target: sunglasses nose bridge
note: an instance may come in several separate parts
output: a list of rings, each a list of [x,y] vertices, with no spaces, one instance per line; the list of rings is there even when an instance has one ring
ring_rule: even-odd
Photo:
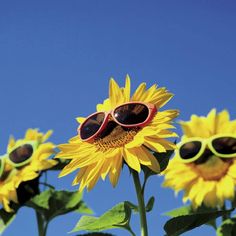
[[[107,118],[108,123],[109,121],[113,121],[116,122],[111,113],[111,112],[107,114],[108,117]]]

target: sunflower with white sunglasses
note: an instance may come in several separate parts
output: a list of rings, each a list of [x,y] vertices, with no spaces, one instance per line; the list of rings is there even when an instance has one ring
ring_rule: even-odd
[[[183,190],[184,194],[183,201],[185,202],[189,200],[194,208],[197,208],[203,205],[214,208],[223,206],[226,200],[232,201],[235,197],[236,175],[236,120],[230,120],[229,113],[225,110],[217,114],[214,108],[206,117],[193,115],[189,121],[185,122],[181,122],[182,129],[184,134],[181,141],[177,146],[174,158],[170,162],[168,168],[164,171],[165,177],[164,186],[172,188],[177,192]]]
[[[54,144],[50,142],[46,142],[51,135],[53,131],[49,131],[45,134],[41,133],[36,129],[28,129],[26,132],[25,137],[22,139],[15,140],[12,136],[10,137],[7,149],[7,153],[0,157],[0,202],[5,210],[9,212],[13,210],[10,207],[10,201],[17,203],[18,202],[17,195],[17,189],[21,183],[37,178],[43,170],[49,169],[57,164],[56,160],[48,159],[54,152]]]

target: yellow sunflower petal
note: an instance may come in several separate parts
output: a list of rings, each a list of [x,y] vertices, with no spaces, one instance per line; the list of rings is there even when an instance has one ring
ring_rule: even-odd
[[[64,167],[59,175],[59,177],[63,177],[63,176],[67,175],[72,172],[79,168],[81,168],[92,164],[98,162],[96,161],[100,160],[100,155],[97,153],[88,157],[88,156],[79,157],[81,158],[72,159],[72,161]]]
[[[14,136],[11,135],[9,139],[8,146],[8,151],[13,147],[14,147],[16,140],[15,142]]]
[[[43,135],[41,143],[42,142],[46,142],[50,137],[53,133],[53,130],[49,130]]]
[[[103,166],[101,170],[101,177],[104,181],[106,177],[110,170],[111,166],[111,164],[109,160],[105,160]]]
[[[74,179],[72,183],[72,185],[76,185],[79,184],[87,169],[87,167],[82,167],[84,168],[81,168]]]
[[[119,178],[122,165],[122,157],[118,155],[115,157],[114,158],[114,162],[112,163],[113,165],[110,170],[109,173],[109,178],[111,182],[113,187],[115,187],[117,184]]]
[[[209,207],[213,208],[218,205],[218,201],[216,193],[216,183],[214,180],[213,184],[214,182],[214,187],[209,191],[208,192],[205,197],[204,200],[205,205]]]
[[[219,182],[217,186],[217,195],[222,201],[222,203],[225,198],[227,199],[231,199],[231,201],[234,197],[234,193],[235,185],[233,179],[226,175],[226,176],[223,177]]]
[[[105,99],[107,100],[104,100],[103,104],[98,104],[96,108],[97,108],[97,111],[110,111],[112,109],[110,99]]]
[[[109,98],[110,98],[111,106],[115,107],[116,106],[123,102],[123,98],[121,90],[118,85],[113,78],[112,80],[111,78],[110,83]]]
[[[137,89],[136,90],[131,99],[131,101],[143,101],[140,99],[144,92],[146,88],[146,83],[141,83]]]
[[[156,141],[156,140],[149,137],[145,137],[145,145],[149,148],[157,152],[161,153],[166,152],[166,151],[165,147],[161,144],[157,142]]]
[[[140,163],[138,158],[132,151],[128,149],[124,149],[124,153],[123,151],[124,158],[126,162],[130,167],[138,172],[142,171],[141,170]]]
[[[160,171],[160,166],[158,162],[154,156],[144,147],[142,147],[141,150],[139,148],[140,154],[139,159],[141,164],[148,166],[150,169],[157,173],[161,172]],[[151,163],[146,165],[144,161],[144,157],[145,159],[149,159]]]
[[[83,123],[86,119],[87,118],[81,117],[77,117],[76,119],[79,124]]]
[[[131,85],[130,82],[130,78],[128,74],[126,77],[126,81],[124,89],[124,102],[129,102],[130,100],[130,89]]]

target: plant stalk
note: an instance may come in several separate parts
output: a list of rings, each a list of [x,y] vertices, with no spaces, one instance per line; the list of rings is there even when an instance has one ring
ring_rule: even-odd
[[[148,230],[147,225],[146,212],[144,200],[144,194],[143,194],[141,185],[139,175],[135,170],[131,170],[134,182],[136,193],[138,201],[139,214],[140,218],[141,234],[141,236],[148,236]]]
[[[39,212],[35,211],[36,213],[37,222],[38,228],[38,235],[41,236],[46,236],[47,226],[48,224],[44,221],[43,217]]]

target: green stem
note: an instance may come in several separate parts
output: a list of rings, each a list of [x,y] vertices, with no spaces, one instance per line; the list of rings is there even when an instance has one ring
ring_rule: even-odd
[[[44,187],[49,187],[51,189],[55,189],[55,187],[45,182],[39,182],[39,184],[46,186]]]
[[[147,181],[148,178],[145,178],[142,186],[142,194],[144,197],[144,193]]]
[[[136,191],[137,198],[138,200],[139,212],[140,220],[141,232],[141,236],[148,236],[147,221],[146,216],[146,212],[145,208],[144,199],[142,191],[142,187],[141,186],[139,177],[138,173],[134,170],[131,170],[133,178]]]
[[[137,236],[135,234],[130,227],[125,227],[125,229],[129,231],[132,236]]]
[[[40,213],[36,211],[37,222],[38,226],[38,235],[41,236],[46,236],[46,234],[48,223],[44,221],[43,217]]]

